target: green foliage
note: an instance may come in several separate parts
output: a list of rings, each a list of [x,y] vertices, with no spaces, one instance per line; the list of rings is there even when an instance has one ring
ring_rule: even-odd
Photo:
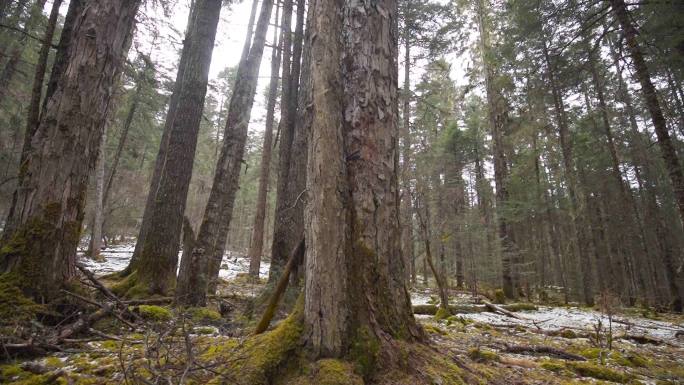
[[[496,289],[494,293],[494,300],[493,298],[494,303],[499,304],[505,304],[506,300],[506,297],[502,289]]]

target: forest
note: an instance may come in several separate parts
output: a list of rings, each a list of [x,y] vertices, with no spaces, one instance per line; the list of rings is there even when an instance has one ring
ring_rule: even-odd
[[[113,384],[348,385],[609,384],[684,385],[684,2],[663,0],[0,0],[0,384]]]

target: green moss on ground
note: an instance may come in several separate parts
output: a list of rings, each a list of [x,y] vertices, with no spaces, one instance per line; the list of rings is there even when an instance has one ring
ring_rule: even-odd
[[[605,366],[601,366],[586,362],[574,362],[568,363],[568,367],[580,376],[621,383],[626,383],[630,381],[632,377],[624,373],[616,371]]]
[[[164,307],[152,305],[141,305],[134,308],[133,311],[138,311],[141,317],[151,321],[160,322],[165,322],[171,320],[173,316],[170,310]]]
[[[193,321],[197,323],[208,322],[212,322],[217,321],[221,319],[221,314],[215,310],[204,307],[200,307],[196,308],[189,308],[187,311]]]
[[[468,355],[472,360],[479,362],[489,362],[500,361],[500,358],[498,354],[494,352],[489,350],[484,350],[479,348],[476,348],[469,350]]]
[[[354,365],[346,361],[334,359],[323,359],[314,363],[311,367],[307,369],[308,373],[303,374],[287,381],[286,385],[363,385],[364,381],[354,370]]]

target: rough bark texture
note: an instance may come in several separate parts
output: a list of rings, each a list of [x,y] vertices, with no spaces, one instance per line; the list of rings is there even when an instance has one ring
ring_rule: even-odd
[[[407,268],[407,282],[411,283],[415,283],[416,279],[415,264],[415,253],[413,225],[413,215],[411,197],[411,144],[410,121],[411,109],[410,111],[411,93],[410,84],[411,62],[411,29],[409,21],[411,16],[411,7],[409,2],[405,5],[404,48],[405,53],[404,60],[403,102],[402,119],[403,117],[402,148],[402,173],[401,177],[402,183],[402,204],[401,209],[403,221],[402,226],[402,235],[403,253]]]
[[[259,272],[263,250],[263,244],[266,210],[273,142],[273,131],[275,110],[279,80],[278,72],[280,68],[281,56],[282,51],[278,49],[277,38],[277,29],[273,40],[273,52],[271,58],[271,77],[268,96],[264,138],[262,149],[262,155],[260,169],[256,210],[249,251],[248,256],[250,260],[249,275],[255,278],[259,278]],[[278,19],[278,11],[276,11],[276,22]]]
[[[397,173],[398,129],[396,56],[397,52],[397,3],[392,0],[378,1],[372,4],[359,1],[319,0],[313,2],[312,60],[311,64],[313,121],[309,152],[307,183],[309,202],[306,211],[306,242],[305,339],[313,357],[342,356],[354,347],[369,349],[387,341],[387,337],[411,339],[419,334],[411,313],[410,301],[405,284],[403,260],[401,254]]]
[[[59,76],[32,141],[30,153],[24,165],[26,172],[17,194],[16,226],[0,257],[0,269],[21,275],[25,291],[35,298],[48,299],[55,296],[60,286],[75,275],[75,255],[80,233],[88,176],[95,164],[114,86],[121,71],[135,22],[135,15],[140,4],[140,0],[127,0],[115,2],[103,0],[92,0],[80,13],[75,21],[64,70]]]
[[[217,279],[226,239],[226,235],[221,233],[222,225],[226,231],[231,220],[235,197],[239,184],[240,174],[248,131],[249,122],[256,89],[259,71],[264,49],[267,30],[273,7],[273,0],[264,0],[262,5],[255,31],[253,43],[246,61],[239,66],[235,88],[230,102],[224,135],[224,140],[216,170],[212,187],[198,235],[192,254],[197,254],[200,266],[192,267],[189,271],[201,275],[196,287],[187,287],[187,305],[201,305],[205,303],[209,281]]]
[[[202,0],[195,3],[196,10],[185,43],[188,52],[183,76],[180,83],[176,85],[174,92],[179,100],[174,114],[163,167],[157,190],[149,192],[155,194],[151,209],[149,227],[144,238],[137,272],[138,288],[152,293],[166,295],[175,285],[182,222],[192,170],[200,122],[202,116],[207,87],[209,69],[222,2],[218,0]]]

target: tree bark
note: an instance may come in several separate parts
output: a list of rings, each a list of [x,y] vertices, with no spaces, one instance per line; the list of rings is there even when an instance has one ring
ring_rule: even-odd
[[[277,29],[275,29],[273,42],[273,46],[271,60],[271,78],[268,96],[264,139],[262,149],[262,155],[258,185],[257,202],[254,223],[248,255],[250,259],[249,275],[254,278],[258,278],[262,255],[268,188],[271,164],[273,141],[273,131],[275,110],[279,80],[279,73],[281,58],[281,51],[277,43],[278,39]],[[278,20],[278,8],[276,11],[276,23]]]
[[[397,5],[395,0],[381,0],[373,4],[335,0],[317,0],[312,3],[313,12],[312,55],[311,59],[313,124],[309,150],[307,184],[309,200],[306,211],[306,276],[304,314],[305,342],[314,357],[341,357],[350,350],[354,341],[370,346],[387,343],[387,336],[401,336],[409,340],[421,335],[412,316],[409,296],[405,285],[403,260],[401,254],[397,170],[398,133],[397,84]],[[383,346],[380,351],[388,355],[391,348]]]
[[[88,176],[95,165],[114,87],[120,74],[131,39],[140,0],[127,0],[115,2],[104,0],[93,0],[79,14],[73,26],[71,45],[63,72],[59,75],[54,92],[47,101],[45,110],[32,140],[30,154],[25,164],[26,173],[18,192],[15,230],[0,255],[0,270],[18,274],[22,279],[23,290],[40,301],[50,299],[59,294],[59,288],[75,275],[75,255],[80,233]]]
[[[20,165],[23,164],[28,155],[31,138],[35,132],[40,118],[40,110],[43,86],[51,46],[62,0],[54,0],[51,11],[43,38],[36,67],[34,74],[31,96],[28,112]]]
[[[404,16],[404,60],[403,103],[402,116],[403,120],[402,147],[402,169],[401,177],[403,190],[402,193],[402,234],[403,254],[406,260],[408,268],[407,282],[411,283],[415,283],[416,279],[415,270],[415,251],[413,225],[413,215],[411,197],[411,144],[410,121],[411,109],[410,111],[411,91],[410,81],[411,63],[411,30],[409,21],[411,20],[411,3],[407,1],[404,6],[405,7]]]
[[[192,254],[197,256],[200,266],[192,266],[188,271],[202,276],[195,281],[197,286],[184,288],[186,294],[185,305],[202,306],[206,303],[206,295],[210,280],[217,280],[226,239],[225,234],[221,234],[222,225],[226,233],[231,220],[236,193],[239,186],[240,171],[242,165],[252,107],[256,90],[259,70],[262,59],[267,31],[273,7],[273,0],[263,0],[252,44],[246,61],[239,65],[235,87],[229,106],[224,135],[224,140],[216,170],[212,187]]]
[[[179,247],[182,223],[192,171],[200,122],[202,116],[208,81],[208,75],[222,2],[218,0],[198,0],[195,4],[196,10],[191,12],[194,16],[184,44],[187,48],[187,59],[180,83],[176,85],[174,90],[178,103],[173,116],[166,118],[172,120],[164,164],[161,173],[157,190],[149,193],[155,195],[149,218],[149,227],[144,238],[137,268],[137,288],[147,291],[151,294],[167,295],[175,286]]]

